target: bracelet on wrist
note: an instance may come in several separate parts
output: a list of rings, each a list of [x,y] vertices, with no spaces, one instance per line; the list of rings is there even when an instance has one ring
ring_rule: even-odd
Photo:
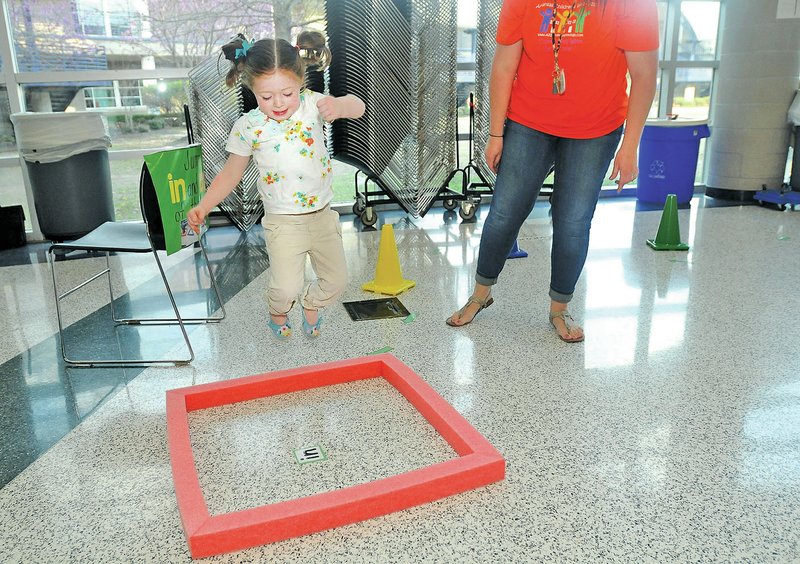
[[[492,137],[502,138],[503,137],[502,133],[501,135],[496,135],[489,133],[489,136]]]

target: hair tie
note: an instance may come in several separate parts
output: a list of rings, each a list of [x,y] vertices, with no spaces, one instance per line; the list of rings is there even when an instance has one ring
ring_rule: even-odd
[[[320,57],[323,51],[319,49],[309,48],[303,48],[299,46],[296,46],[298,53],[301,58],[309,58],[312,56],[316,57]]]
[[[241,48],[237,48],[235,52],[234,59],[238,59],[246,56],[248,50],[252,47],[252,43],[246,40],[243,40]]]

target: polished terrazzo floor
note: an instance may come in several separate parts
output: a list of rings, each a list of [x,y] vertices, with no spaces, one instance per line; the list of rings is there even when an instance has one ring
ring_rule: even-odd
[[[209,559],[221,562],[356,562],[703,561],[788,562],[800,560],[800,364],[795,346],[799,336],[800,213],[747,206],[716,207],[700,196],[679,212],[682,237],[693,246],[688,253],[654,252],[643,243],[656,233],[661,213],[638,210],[634,199],[603,199],[595,217],[589,258],[571,309],[586,327],[586,343],[570,346],[558,340],[547,323],[550,226],[544,201],[522,228],[518,242],[531,256],[509,262],[494,293],[495,301],[471,326],[453,330],[443,321],[470,293],[484,209],[473,224],[435,210],[419,221],[397,213],[381,213],[394,227],[403,273],[418,285],[399,297],[416,319],[352,322],[340,304],[325,311],[324,336],[313,343],[299,334],[281,344],[266,332],[263,296],[268,260],[259,228],[243,236],[231,228],[212,229],[207,241],[229,315],[220,325],[190,328],[197,358],[190,366],[137,369],[67,369],[61,362],[50,279],[41,244],[0,253],[0,425],[3,436],[0,470],[0,562],[189,562],[190,558],[176,506],[166,442],[165,391],[173,388],[362,355],[387,347],[431,385],[505,456],[508,475],[500,483],[369,521]],[[370,381],[195,413],[190,420],[200,479],[212,511],[228,511],[348,485],[448,459],[454,454],[430,427],[391,387]],[[69,310],[67,337],[79,351],[98,353],[128,349],[161,354],[181,353],[178,332],[120,334],[107,326],[108,304],[103,292],[91,292]],[[374,273],[380,234],[344,215],[344,240],[352,280],[344,300],[374,298],[359,289]],[[124,276],[114,281],[121,309],[158,308],[156,273],[144,257],[122,258]],[[194,289],[203,279],[195,258],[175,256],[168,268],[185,308],[206,308],[206,298]],[[294,448],[317,443],[325,447],[330,460],[302,466],[289,462]],[[61,260],[65,285],[101,260]]]

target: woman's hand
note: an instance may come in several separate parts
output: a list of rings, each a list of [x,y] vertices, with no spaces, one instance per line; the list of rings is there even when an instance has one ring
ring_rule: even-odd
[[[485,149],[485,160],[490,169],[493,173],[497,174],[498,167],[503,147],[503,138],[501,137],[490,136]]]
[[[187,215],[187,218],[189,225],[194,232],[199,235],[200,233],[200,228],[209,212],[204,208],[199,205],[190,210]]]
[[[625,125],[625,131],[621,145],[615,157],[613,168],[610,179],[616,179],[619,191],[628,183],[638,177],[637,150],[643,129],[655,94],[658,63],[658,54],[657,50],[636,52],[626,51],[625,54],[631,80],[630,93]]]
[[[621,191],[624,186],[637,178],[638,174],[637,154],[635,146],[632,150],[623,142],[615,157],[611,174],[609,180],[615,180],[618,186],[617,191]]]

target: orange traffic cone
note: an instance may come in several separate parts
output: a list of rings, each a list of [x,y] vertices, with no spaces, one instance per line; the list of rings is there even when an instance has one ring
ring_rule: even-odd
[[[389,295],[397,295],[410,288],[415,287],[415,282],[411,280],[406,280],[402,278],[400,262],[392,225],[384,224],[382,228],[375,278],[362,286],[362,290]]]

